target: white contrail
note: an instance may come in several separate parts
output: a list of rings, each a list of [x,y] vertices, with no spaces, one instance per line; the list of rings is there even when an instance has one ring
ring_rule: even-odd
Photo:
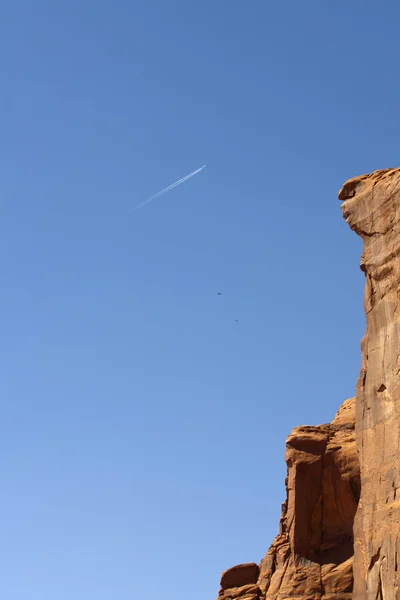
[[[200,171],[204,169],[206,164],[199,168],[170,185],[155,194],[135,207],[128,212],[132,212],[138,209],[149,203],[160,196],[176,187],[189,179],[200,172]]]

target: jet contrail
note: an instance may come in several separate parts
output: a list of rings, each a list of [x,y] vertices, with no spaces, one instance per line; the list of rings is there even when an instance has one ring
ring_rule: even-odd
[[[163,189],[152,196],[135,207],[128,212],[132,212],[138,209],[149,203],[160,196],[176,187],[189,179],[200,172],[200,171],[204,169],[206,165],[203,166],[189,174]]]

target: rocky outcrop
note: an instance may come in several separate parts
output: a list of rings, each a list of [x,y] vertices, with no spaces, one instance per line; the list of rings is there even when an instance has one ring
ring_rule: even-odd
[[[289,437],[286,449],[287,477],[286,481],[287,497],[283,505],[279,533],[259,566],[254,564],[240,565],[224,572],[218,600],[400,600],[400,288],[400,169],[386,169],[349,180],[339,192],[343,216],[351,228],[361,237],[364,245],[360,264],[366,278],[364,299],[366,318],[366,332],[362,342],[362,366],[356,389],[356,399],[345,401],[331,424],[314,427],[297,427]]]
[[[400,596],[400,580],[399,576],[400,554],[400,389],[399,381],[400,359],[400,169],[390,169],[355,178],[347,182],[339,193],[343,215],[350,227],[362,238],[364,246],[360,265],[366,276],[365,298],[366,332],[362,342],[362,366],[356,392],[356,438],[360,459],[361,481],[361,495],[354,526],[355,543],[354,570],[354,600],[398,600]]]
[[[299,427],[293,430],[286,443],[286,459],[288,474],[286,481],[287,497],[283,505],[279,532],[259,567],[255,564],[239,565],[225,572],[222,577],[219,600],[286,600],[350,600],[353,586],[352,570],[353,552],[353,522],[359,498],[360,482],[357,452],[355,442],[355,401],[351,398],[343,404],[331,424],[309,427]]]

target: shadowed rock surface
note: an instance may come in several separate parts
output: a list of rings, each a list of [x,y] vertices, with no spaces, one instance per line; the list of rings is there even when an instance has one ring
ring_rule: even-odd
[[[359,497],[359,472],[354,430],[355,410],[355,401],[351,398],[343,404],[331,424],[316,426],[295,428],[287,439],[285,457],[289,473],[286,480],[287,498],[282,507],[280,531],[258,568],[256,564],[240,565],[225,572],[222,577],[219,598],[225,600],[240,598],[242,600],[284,600],[288,597],[292,600],[350,600],[353,585],[352,572],[353,539],[352,528]]]

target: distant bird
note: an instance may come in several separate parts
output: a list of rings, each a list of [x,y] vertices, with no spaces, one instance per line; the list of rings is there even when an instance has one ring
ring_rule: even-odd
[[[222,293],[218,292],[217,295],[222,296]]]
[[[239,321],[235,319],[235,323],[238,323]]]

